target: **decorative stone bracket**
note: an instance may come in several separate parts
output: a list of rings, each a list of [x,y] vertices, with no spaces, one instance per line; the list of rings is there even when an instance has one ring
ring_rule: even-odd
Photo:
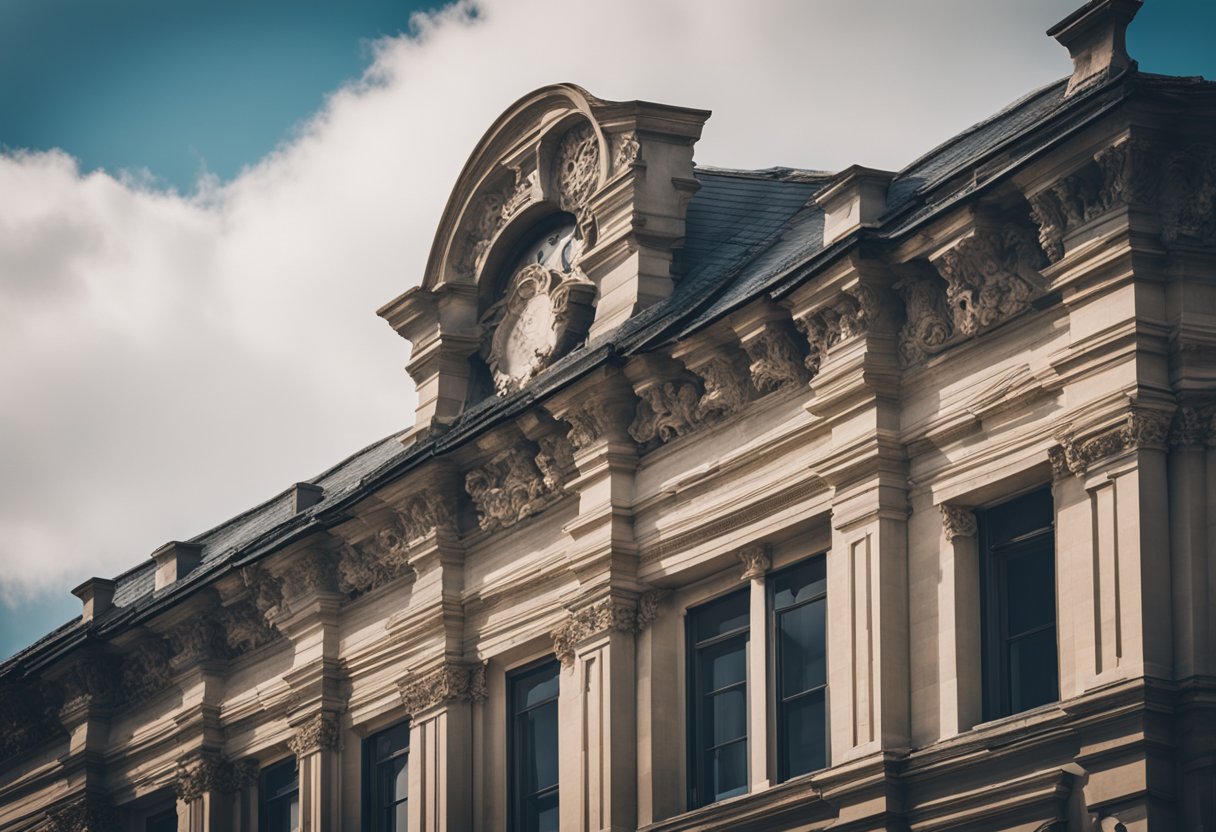
[[[647,593],[637,605],[614,598],[607,598],[571,612],[563,622],[551,631],[555,654],[564,666],[572,665],[579,644],[600,634],[611,631],[627,633],[635,633],[653,621],[661,595],[657,593]]]
[[[298,726],[294,734],[288,741],[288,745],[292,752],[298,756],[304,756],[317,750],[337,750],[340,745],[340,733],[336,719],[327,713],[317,713]]]
[[[180,765],[174,783],[174,790],[179,800],[189,802],[200,798],[206,793],[216,791],[230,794],[251,785],[257,778],[257,767],[255,761],[245,760],[237,762],[229,761],[218,755],[205,755],[193,763]]]
[[[486,663],[466,664],[446,663],[422,676],[408,676],[397,684],[404,709],[411,716],[445,703],[454,702],[482,703],[487,699]]]
[[[879,299],[877,291],[866,285],[859,284],[849,289],[841,292],[826,303],[819,304],[805,314],[795,312],[794,323],[807,339],[809,351],[803,363],[812,376],[816,375],[827,358],[829,350],[835,345],[866,333],[879,312]]]
[[[498,452],[487,462],[469,471],[465,478],[465,489],[478,512],[480,528],[487,531],[509,528],[522,520],[539,513],[563,494],[567,475],[573,468],[572,449],[564,436],[553,434],[539,438],[537,448],[525,439]]]

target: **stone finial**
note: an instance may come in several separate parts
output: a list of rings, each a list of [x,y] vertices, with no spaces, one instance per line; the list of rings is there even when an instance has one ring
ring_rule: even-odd
[[[156,564],[154,584],[156,591],[183,578],[200,564],[202,559],[202,544],[174,541],[170,541],[153,552],[152,557]]]
[[[294,483],[291,489],[292,509],[293,513],[298,513],[320,503],[324,497],[323,487],[305,482]]]
[[[1126,51],[1125,35],[1127,28],[1142,4],[1142,0],[1091,0],[1046,31],[1068,50],[1074,65],[1074,70],[1067,87],[1066,96],[1090,84],[1100,82],[1136,65]]]
[[[82,619],[87,622],[102,614],[112,607],[115,588],[115,581],[99,577],[92,577],[72,590],[72,594],[81,599],[83,603]]]

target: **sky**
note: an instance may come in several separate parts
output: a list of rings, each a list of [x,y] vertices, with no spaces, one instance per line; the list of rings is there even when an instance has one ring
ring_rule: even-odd
[[[188,0],[6,0],[0,7],[0,657],[7,656],[80,612],[69,590],[92,575],[112,576],[141,562],[165,540],[190,538],[412,423],[413,389],[403,368],[408,348],[373,311],[419,281],[439,215],[463,162],[489,124],[518,97],[543,84],[573,80],[605,99],[645,99],[714,110],[695,153],[699,164],[839,169],[854,163],[893,170],[1038,86],[1069,74],[1068,55],[1043,32],[1078,4],[1075,0],[614,0],[613,4],[551,0],[479,0],[455,3]],[[1148,0],[1129,33],[1129,50],[1146,71],[1216,77],[1216,4],[1203,0]]]

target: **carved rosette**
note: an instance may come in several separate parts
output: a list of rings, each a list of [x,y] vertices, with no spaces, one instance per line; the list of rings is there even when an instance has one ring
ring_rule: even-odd
[[[1134,449],[1155,448],[1160,449],[1165,447],[1168,442],[1172,413],[1134,409],[1129,411],[1123,421],[1118,425],[1089,438],[1079,439],[1074,433],[1066,432],[1057,437],[1059,445],[1049,449],[1049,458],[1056,476],[1061,477],[1070,473],[1076,476],[1084,476],[1090,468],[1104,460]]]
[[[1031,301],[1042,290],[1042,281],[1036,272],[1043,264],[1043,254],[1029,230],[1018,224],[1010,223],[998,229],[979,229],[943,255],[937,265],[946,283],[946,299],[954,331],[958,335],[971,337],[1028,309]]]
[[[486,680],[486,667],[484,663],[466,664],[447,663],[421,676],[405,678],[398,683],[398,690],[406,713],[413,716],[434,707],[454,702],[480,703],[485,701],[487,695]]]
[[[192,763],[179,766],[174,782],[174,789],[179,801],[190,802],[196,800],[211,792],[233,793],[253,783],[257,777],[256,763],[249,760],[233,762],[216,755],[207,755]]]
[[[664,443],[687,434],[700,425],[702,419],[698,412],[700,395],[695,384],[690,381],[678,379],[655,384],[638,392],[639,401],[635,419],[629,428],[629,434],[641,445],[656,439]]]
[[[739,359],[719,353],[694,369],[695,374],[702,379],[704,392],[698,401],[694,414],[697,420],[703,422],[719,421],[740,410],[751,398],[747,372]]]
[[[564,133],[559,143],[553,162],[553,179],[556,185],[559,207],[563,210],[574,214],[585,239],[590,245],[594,240],[594,220],[588,209],[588,203],[599,182],[600,155],[598,138],[590,124],[584,122]]]
[[[115,832],[122,828],[118,812],[107,798],[99,795],[89,794],[69,801],[64,806],[49,810],[47,822],[43,829],[47,832]]]
[[[736,553],[744,568],[739,579],[746,581],[764,577],[771,567],[770,547],[766,544],[755,543],[743,547]]]
[[[761,393],[769,393],[790,385],[800,385],[808,380],[806,366],[793,337],[785,327],[770,323],[760,334],[744,343],[744,347],[750,359],[749,369],[754,386]]]
[[[941,510],[943,526],[947,542],[952,542],[957,538],[968,538],[977,536],[977,523],[974,511],[967,507],[948,504],[941,504]]]
[[[288,745],[292,752],[298,756],[304,756],[315,751],[328,750],[338,750],[340,743],[340,733],[336,720],[330,715],[323,713],[317,713],[297,728],[295,733],[288,741]]]
[[[636,632],[639,625],[639,612],[637,606],[610,598],[592,604],[571,613],[564,622],[551,631],[556,657],[566,666],[570,666],[574,661],[577,646],[588,639],[603,633],[611,631],[630,633]]]
[[[542,510],[561,493],[548,485],[545,474],[537,463],[536,456],[521,446],[515,446],[498,453],[487,463],[468,472],[465,481],[465,487],[479,515],[480,528],[489,531],[510,527]],[[543,463],[555,472],[559,467],[556,457],[549,457]],[[566,462],[564,452],[551,448]]]

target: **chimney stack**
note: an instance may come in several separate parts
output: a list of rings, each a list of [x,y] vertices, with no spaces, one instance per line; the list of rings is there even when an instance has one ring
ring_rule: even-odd
[[[82,620],[88,622],[104,613],[113,606],[113,599],[115,588],[115,581],[99,577],[92,577],[72,590],[72,594],[81,599],[83,603]]]
[[[183,578],[201,563],[202,548],[201,544],[171,541],[158,548],[152,555],[156,568],[154,586],[155,590],[159,590]]]
[[[309,483],[301,482],[293,485],[291,493],[293,513],[298,513],[321,502],[324,495],[323,487]]]
[[[830,184],[814,197],[815,202],[824,210],[824,247],[860,227],[876,223],[885,210],[888,187],[894,175],[890,172],[854,165],[839,173]]]
[[[1047,33],[1068,50],[1075,67],[1066,91],[1066,97],[1091,84],[1103,81],[1135,66],[1126,49],[1125,36],[1127,28],[1142,4],[1142,0],[1092,0],[1049,29]]]

